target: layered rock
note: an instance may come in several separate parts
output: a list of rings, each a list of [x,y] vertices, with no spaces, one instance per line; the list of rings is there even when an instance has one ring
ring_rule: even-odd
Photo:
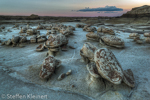
[[[150,17],[150,6],[146,5],[144,5],[144,6],[132,8],[132,10],[127,12],[127,13],[122,15],[122,17],[131,17],[135,18],[144,17]]]

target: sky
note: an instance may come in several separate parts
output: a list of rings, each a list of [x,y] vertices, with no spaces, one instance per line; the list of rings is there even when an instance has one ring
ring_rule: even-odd
[[[17,15],[28,16],[32,14],[36,14],[40,16],[56,16],[81,17],[89,17],[106,16],[112,17],[115,16],[120,16],[135,7],[137,7],[150,4],[150,0],[0,0],[0,15]]]

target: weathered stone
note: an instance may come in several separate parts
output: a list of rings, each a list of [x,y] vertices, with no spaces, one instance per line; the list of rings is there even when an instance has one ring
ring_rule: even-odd
[[[43,51],[44,50],[44,46],[45,45],[41,44],[36,48],[36,51]]]
[[[37,34],[37,30],[35,29],[28,29],[27,32],[28,35],[33,35]]]
[[[102,35],[102,34],[91,32],[86,34],[86,38],[90,40],[99,41],[99,40]]]
[[[72,70],[68,70],[68,72],[66,74],[67,76],[71,74],[72,72]]]
[[[106,28],[102,27],[99,27],[97,31],[98,32],[107,33],[105,34],[115,35],[114,31],[111,29]]]
[[[80,49],[80,53],[81,57],[85,57],[89,59],[90,61],[94,61],[94,52],[98,49],[96,47],[88,42],[86,44],[85,42],[81,50]]]
[[[123,82],[128,85],[128,86],[133,87],[135,86],[135,82],[133,73],[131,69],[128,69],[123,71],[124,75]]]
[[[139,37],[139,34],[137,33],[131,33],[129,36],[129,38],[132,38]]]
[[[43,62],[41,70],[39,76],[41,77],[39,78],[46,79],[50,77],[51,77],[51,76],[54,72],[57,66],[59,66],[61,62],[57,63],[59,62],[52,56],[48,56],[48,58],[47,56]]]
[[[61,74],[60,75],[58,78],[58,80],[61,80],[65,78],[65,73]]]
[[[102,49],[97,49],[99,50],[95,51],[94,57],[94,60],[96,64],[97,69],[100,75],[105,79],[113,83],[114,84],[120,84],[123,78],[124,77],[122,68],[120,64],[113,53],[109,49],[105,48],[100,48]]]
[[[27,29],[26,27],[21,27],[21,29],[19,33],[26,33]]]
[[[7,46],[12,44],[12,42],[10,38],[5,44],[6,46],[7,44]]]
[[[63,35],[61,34],[57,34],[59,35],[50,35],[48,39],[45,44],[46,46],[53,47],[59,47],[60,46],[68,43],[68,39]]]
[[[87,63],[86,67],[90,74],[92,76],[96,78],[100,78],[100,76],[97,69],[96,64],[93,62],[88,64]]]
[[[43,37],[37,39],[38,44],[40,42],[45,42],[46,40],[46,38],[41,38]]]
[[[144,33],[145,38],[146,37],[150,37],[150,33]]]
[[[100,40],[100,43],[104,44],[118,48],[124,48],[124,42],[121,38],[114,36],[110,35],[112,36],[102,36]]]
[[[27,40],[27,38],[25,37],[20,37],[20,39],[19,43],[25,43]]]
[[[79,28],[83,28],[85,26],[82,24],[76,24],[76,27]]]
[[[36,28],[39,29],[43,29],[44,27],[39,23],[38,27]]]
[[[147,37],[145,40],[146,43],[150,43],[150,37]]]
[[[36,43],[37,42],[37,38],[36,37],[38,36],[32,36],[30,39],[31,44],[32,43]]]
[[[20,38],[19,36],[14,36],[11,40],[13,44],[15,44],[19,42]]]

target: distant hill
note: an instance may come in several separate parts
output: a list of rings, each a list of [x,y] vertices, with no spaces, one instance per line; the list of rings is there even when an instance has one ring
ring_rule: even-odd
[[[132,8],[132,10],[127,12],[128,13],[123,14],[122,16],[111,19],[106,22],[110,23],[118,24],[121,23],[127,23],[140,24],[141,23],[146,24],[150,24],[150,6],[149,5],[145,5],[143,6]]]
[[[140,17],[150,17],[150,6],[146,5],[144,5],[144,6],[132,8],[132,10],[127,12],[127,13],[122,15],[121,17],[137,17],[135,18]]]

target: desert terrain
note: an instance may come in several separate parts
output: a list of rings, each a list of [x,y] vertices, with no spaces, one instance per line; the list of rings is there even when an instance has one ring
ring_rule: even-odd
[[[71,18],[67,21],[61,18],[58,20],[54,19],[48,20],[41,19],[31,20],[14,20],[8,20],[2,19],[0,22],[1,31],[0,34],[0,76],[1,74],[0,83],[0,88],[1,100],[13,99],[16,100],[25,100],[29,99],[34,100],[34,99],[45,100],[149,100],[150,98],[150,66],[149,68],[150,60],[150,56],[149,58],[150,50],[150,42],[147,42],[144,33],[150,33],[150,27],[149,22],[145,23],[135,23],[135,17],[133,23],[118,22],[114,23],[113,18],[87,18],[85,22],[85,18]],[[60,50],[54,57],[62,62],[61,64],[47,81],[40,78],[39,74],[41,70],[42,64],[44,60],[47,56],[48,49],[46,48],[39,52],[35,49],[41,44],[45,44],[46,40],[41,42],[33,43],[30,40],[33,35],[29,35],[25,32],[26,33],[20,33],[21,27],[25,27],[29,24],[30,29],[36,29],[39,23],[42,26],[49,26],[53,24],[55,25],[62,24],[60,25],[70,26],[74,27],[73,34],[67,36],[68,42],[66,50]],[[83,60],[80,54],[80,51],[85,43],[89,42],[98,48],[96,49],[107,48],[112,51],[116,58],[120,64],[123,70],[131,69],[133,73],[134,77],[135,85],[134,87],[130,87],[123,82],[120,84],[114,84],[107,80],[102,78],[96,79],[91,81],[89,72],[86,67],[87,63]],[[109,45],[102,45],[99,41],[95,41],[87,39],[86,34],[90,32],[84,31],[83,32],[83,28],[76,27],[77,24],[86,25],[90,25],[90,27],[95,27],[96,29],[93,33],[97,33],[98,28],[102,27],[112,29],[116,37],[121,38],[124,42],[124,48],[119,48],[113,47]],[[13,38],[15,36],[26,36],[27,42],[23,43],[19,43],[14,46],[12,45],[1,45],[6,41]],[[142,42],[138,43],[134,41],[135,40],[128,37],[132,33],[138,33]],[[37,29],[40,33],[37,35],[45,35],[47,39],[51,33],[47,35],[47,28]],[[63,73],[67,73],[69,69],[72,71],[70,75],[66,75],[62,80],[58,80],[58,77]],[[27,97],[27,94],[35,95],[35,97],[31,96]],[[58,31],[54,34],[63,34]],[[41,98],[36,95],[44,96],[46,97]],[[16,96],[17,93],[21,96]],[[13,26],[18,25],[17,28]],[[52,29],[48,31],[52,32]],[[24,95],[26,97],[20,97]],[[120,19],[114,18],[118,20]],[[6,27],[3,29],[2,27]]]

